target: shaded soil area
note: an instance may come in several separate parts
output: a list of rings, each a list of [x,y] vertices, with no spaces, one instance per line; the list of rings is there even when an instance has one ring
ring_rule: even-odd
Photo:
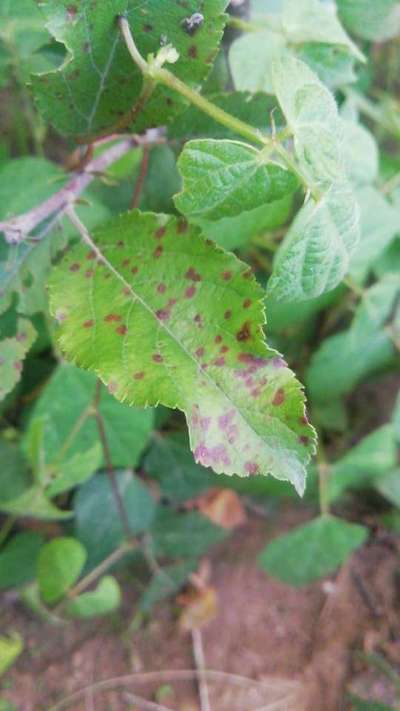
[[[395,701],[394,690],[386,678],[357,657],[356,651],[379,652],[394,668],[400,663],[399,572],[399,541],[378,531],[371,541],[353,557],[337,576],[297,590],[274,580],[257,568],[256,557],[268,538],[283,532],[307,519],[307,512],[288,508],[273,522],[255,516],[210,556],[210,583],[217,592],[217,615],[202,628],[201,634],[207,670],[229,672],[233,676],[207,680],[212,711],[331,711],[351,708],[345,698],[349,688],[364,696],[370,695],[389,703]],[[158,702],[162,708],[177,711],[197,711],[201,709],[196,677],[178,681],[170,671],[195,669],[192,635],[178,627],[178,604],[173,600],[158,606],[148,621],[137,621],[133,588],[127,586],[122,612],[111,619],[54,628],[34,618],[9,594],[1,596],[1,631],[19,630],[25,639],[25,651],[3,680],[1,696],[14,702],[19,711],[47,711],[66,708],[76,711],[147,711],[148,707],[137,696]],[[164,671],[149,682],[144,673]]]

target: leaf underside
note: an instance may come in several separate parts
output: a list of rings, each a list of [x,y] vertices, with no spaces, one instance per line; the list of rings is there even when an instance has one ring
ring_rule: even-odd
[[[81,367],[95,371],[118,400],[141,406],[161,404],[183,410],[188,422],[192,449],[196,460],[218,472],[243,476],[260,473],[291,481],[301,493],[304,489],[305,468],[314,450],[314,432],[306,419],[301,386],[280,356],[266,345],[263,336],[264,313],[261,301],[263,294],[245,264],[201,237],[197,228],[189,227],[185,220],[163,215],[134,211],[117,219],[94,234],[95,251],[83,246],[74,247],[53,272],[49,285],[51,310],[59,324],[59,342],[63,351]]]
[[[181,58],[170,69],[182,80],[197,87],[206,77],[219,47],[225,22],[224,10],[228,0],[204,0],[202,6],[203,22],[194,33],[187,30],[187,21],[198,9],[198,0],[187,0],[183,3],[177,0],[108,0],[98,2],[91,0],[38,0],[48,22],[47,27],[57,41],[64,43],[69,53],[67,60],[58,70],[31,78],[38,105],[45,118],[61,132],[82,137],[96,135],[114,127],[128,114],[138,101],[142,86],[142,75],[131,59],[119,32],[116,19],[119,14],[128,18],[140,52],[145,57],[151,53],[156,54],[163,44],[171,43],[177,50]],[[168,89],[159,86],[132,127],[138,133],[149,127],[163,124],[185,106],[184,102]]]

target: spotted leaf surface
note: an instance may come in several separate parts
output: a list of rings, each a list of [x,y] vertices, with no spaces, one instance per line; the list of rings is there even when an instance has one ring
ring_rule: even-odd
[[[272,276],[269,282],[269,292],[275,299],[285,301],[300,301],[317,297],[338,285],[348,271],[350,258],[359,240],[359,209],[351,188],[347,183],[339,183],[332,186],[320,200],[310,199],[299,212],[277,254]]]
[[[17,332],[15,336],[0,341],[0,400],[4,398],[14,387],[20,379],[23,366],[23,361],[36,337],[36,331],[30,322],[21,318],[17,325]]]
[[[67,61],[56,71],[33,77],[33,86],[39,107],[45,117],[62,133],[81,136],[97,135],[116,126],[138,101],[142,86],[142,75],[133,63],[118,30],[116,19],[121,13],[128,18],[140,52],[145,57],[151,53],[156,54],[163,44],[171,43],[181,56],[175,65],[171,65],[171,70],[182,80],[196,86],[206,77],[218,49],[225,21],[224,11],[228,0],[203,0],[201,14],[203,20],[194,23],[190,20],[199,9],[197,0],[167,0],[89,0],[37,0],[47,20],[47,26],[54,38],[65,45],[68,51]],[[159,87],[132,127],[138,132],[147,127],[162,124],[185,105],[175,94]]]
[[[201,237],[197,228],[191,227],[182,219],[135,211],[122,216],[94,234],[95,250],[80,245],[72,249],[54,271],[49,285],[51,309],[59,324],[58,340],[63,351],[81,367],[95,371],[119,400],[142,406],[161,404],[184,411],[188,422],[191,444],[196,461],[221,473],[242,475],[267,474],[292,482],[300,493],[304,490],[306,465],[314,449],[314,432],[306,418],[301,386],[278,354],[267,346],[263,337],[264,312],[260,300],[263,294],[247,266]]]
[[[242,143],[228,140],[199,140],[187,142],[177,164],[183,178],[183,191],[175,197],[175,205],[184,215],[196,218],[200,217],[210,220],[219,220],[226,217],[234,217],[245,211],[250,211],[265,204],[281,199],[295,190],[298,184],[293,174],[278,165],[265,162],[262,152]]]
[[[343,176],[343,163],[342,152],[343,128],[333,96],[306,64],[286,53],[274,62],[272,68],[272,78],[275,93],[294,137],[294,144],[297,157],[311,184],[325,187],[334,181],[341,180]]]

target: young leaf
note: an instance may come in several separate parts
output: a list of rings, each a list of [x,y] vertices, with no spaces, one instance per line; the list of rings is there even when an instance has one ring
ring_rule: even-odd
[[[59,601],[77,580],[83,568],[86,558],[86,553],[84,548],[76,539],[63,537],[54,539],[42,547],[39,556],[37,570],[38,581],[41,597],[44,602],[48,604],[53,604]]]
[[[176,48],[180,58],[170,69],[183,81],[197,87],[205,78],[218,49],[225,21],[224,11],[228,0],[206,0],[202,4],[203,22],[194,33],[188,30],[187,21],[196,9],[192,2],[187,6],[176,0],[169,0],[167,13],[164,0],[116,0],[102,4],[101,10],[87,0],[76,0],[71,4],[70,0],[42,0],[40,5],[48,22],[47,27],[57,41],[63,43],[68,51],[67,61],[56,71],[33,77],[33,86],[38,105],[45,118],[62,133],[88,137],[111,130],[125,115],[129,116],[132,108],[141,106],[142,74],[133,62],[120,35],[116,19],[121,13],[128,17],[140,52],[144,57],[158,52],[163,43],[168,42]],[[186,105],[174,92],[159,87],[135,120],[131,117],[132,129],[138,133],[151,126],[163,124]]]
[[[346,27],[353,33],[361,38],[376,41],[384,41],[392,38],[396,36],[400,33],[400,3],[396,0],[358,0],[336,0],[340,18]]]
[[[20,379],[23,366],[23,361],[36,337],[36,332],[30,321],[23,319],[18,319],[17,332],[15,337],[3,339],[0,343],[0,400],[2,400],[14,387]]]
[[[275,258],[273,273],[268,285],[268,293],[278,301],[301,301],[317,297],[324,293],[333,289],[339,284],[348,271],[350,258],[359,241],[359,212],[357,203],[349,184],[343,182],[332,185],[317,202],[312,197],[300,211],[291,226]]]
[[[348,523],[332,516],[324,515],[270,542],[259,556],[259,564],[266,572],[284,582],[297,587],[308,584],[334,572],[350,555],[354,551],[363,544],[367,537],[369,531],[363,526]]]
[[[99,582],[95,590],[88,592],[82,594],[67,603],[65,611],[68,616],[75,618],[81,618],[86,619],[107,614],[115,610],[119,607],[121,600],[121,592],[117,581],[111,576],[104,576]]]
[[[337,18],[334,6],[325,4],[317,0],[285,0],[281,16],[283,31],[289,43],[297,45],[307,42],[329,43],[344,47],[360,61],[365,61],[364,56],[345,31]]]
[[[191,218],[204,218],[212,221],[239,215],[243,212],[252,210],[265,204],[279,200],[296,190],[298,183],[294,175],[276,164],[266,162],[261,151],[243,143],[225,140],[221,141],[203,139],[186,143],[178,162],[178,167],[183,179],[183,190],[175,198],[175,205],[181,213]]]
[[[248,91],[252,93],[263,91],[271,94],[274,93],[271,71],[273,61],[285,51],[285,41],[282,35],[266,30],[261,32],[244,34],[233,42],[229,51],[229,60],[232,76],[236,89],[240,91]]]
[[[110,223],[95,234],[95,251],[79,246],[70,251],[53,274],[49,285],[52,312],[59,321],[59,342],[62,349],[82,367],[96,371],[117,399],[143,406],[160,403],[184,411],[188,421],[192,447],[197,461],[219,472],[245,476],[260,473],[291,481],[301,493],[304,489],[306,466],[314,449],[314,432],[305,418],[303,397],[300,385],[277,353],[265,345],[262,332],[264,314],[260,300],[263,295],[245,264],[201,238],[197,229],[189,227],[185,221],[162,215],[144,214],[134,211]]]
[[[333,96],[312,71],[301,61],[286,54],[273,62],[272,71],[274,91],[294,137],[294,144],[297,157],[303,170],[309,176],[310,184],[326,188],[333,182],[343,180],[343,163],[342,150],[343,128]]]

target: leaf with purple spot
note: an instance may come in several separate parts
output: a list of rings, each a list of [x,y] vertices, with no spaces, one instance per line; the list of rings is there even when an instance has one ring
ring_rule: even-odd
[[[81,245],[72,248],[53,272],[49,285],[51,310],[59,322],[58,339],[61,349],[79,366],[96,372],[117,399],[140,406],[161,404],[184,411],[188,422],[191,444],[196,461],[221,473],[242,475],[271,474],[279,479],[291,481],[300,493],[304,491],[306,467],[315,448],[315,432],[306,419],[302,387],[280,356],[265,343],[263,332],[265,317],[262,303],[263,289],[258,286],[247,265],[202,237],[198,229],[189,225],[181,218],[134,211],[118,218],[95,232],[93,250]]]
[[[0,341],[0,401],[13,389],[20,379],[23,367],[23,361],[36,337],[36,332],[30,321],[23,319],[19,319],[17,325],[17,332],[15,336]]]

